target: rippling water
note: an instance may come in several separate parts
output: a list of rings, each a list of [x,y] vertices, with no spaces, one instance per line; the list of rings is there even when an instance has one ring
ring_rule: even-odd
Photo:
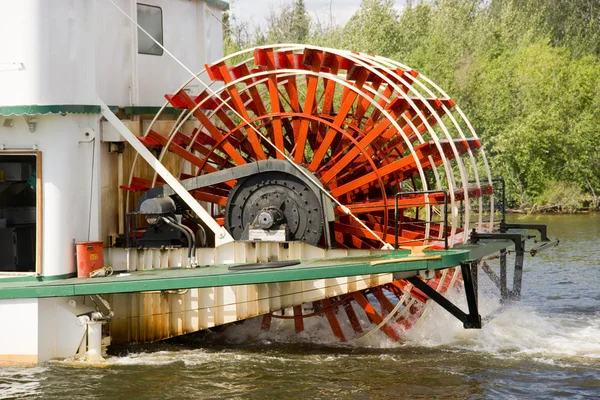
[[[304,334],[296,335],[289,324],[279,324],[270,332],[260,332],[260,320],[252,320],[217,334],[192,335],[165,343],[111,349],[113,354],[105,363],[92,365],[74,361],[54,361],[32,368],[0,368],[0,398],[157,398],[198,398],[291,398],[339,399],[436,398],[453,399],[476,398],[600,398],[600,215],[527,217],[523,222],[549,223],[551,236],[561,237],[560,247],[526,260],[523,300],[518,304],[501,307],[494,289],[485,275],[481,274],[481,307],[486,323],[482,330],[463,330],[460,323],[438,307],[432,307],[401,344],[390,343],[383,335],[373,335],[365,344],[337,344],[325,320],[311,319]],[[464,306],[461,294],[454,293],[454,300]]]

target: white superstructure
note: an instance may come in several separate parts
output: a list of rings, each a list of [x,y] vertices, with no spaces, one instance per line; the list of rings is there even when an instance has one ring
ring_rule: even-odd
[[[120,12],[118,6],[150,32],[193,71],[200,71],[204,65],[221,57],[223,53],[221,16],[228,3],[217,0],[42,0],[0,0],[0,8],[3,18],[0,28],[0,187],[0,234],[0,240],[0,252],[5,262],[0,264],[0,280],[52,279],[71,276],[76,272],[73,241],[106,241],[110,235],[119,233],[118,212],[118,166],[124,154],[109,153],[109,144],[103,140],[103,126],[98,98],[103,99],[137,134],[141,128],[143,115],[153,114],[164,101],[164,96],[189,78],[189,74],[167,55],[152,46],[135,25]],[[74,354],[83,337],[86,325],[76,316],[88,312],[81,297],[60,298],[0,299],[0,361],[35,362]],[[22,175],[11,176],[15,167]],[[23,252],[31,256],[26,263]]]
[[[0,55],[0,156],[8,156],[15,153],[36,155],[41,159],[40,186],[36,191],[43,194],[37,212],[39,257],[36,273],[46,276],[62,275],[76,272],[72,253],[73,241],[106,240],[109,234],[117,233],[107,221],[100,218],[100,210],[115,207],[113,196],[108,194],[108,187],[116,189],[113,173],[115,155],[107,153],[108,144],[103,143],[98,97],[110,106],[128,113],[126,119],[136,121],[140,113],[152,114],[152,108],[164,104],[164,96],[189,78],[189,74],[166,54],[140,54],[145,50],[138,47],[138,30],[110,0],[28,0],[18,1],[0,0],[0,9],[5,18],[0,28],[3,46]],[[222,26],[219,20],[228,3],[219,1],[185,0],[150,0],[142,2],[131,0],[114,0],[115,4],[136,20],[150,9],[150,17],[145,19],[149,30],[186,65],[195,72],[201,70],[204,64],[222,57]]]

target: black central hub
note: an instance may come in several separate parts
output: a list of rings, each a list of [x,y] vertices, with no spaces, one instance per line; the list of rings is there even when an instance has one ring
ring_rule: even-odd
[[[323,211],[318,197],[310,187],[298,177],[282,172],[265,172],[241,179],[233,189],[228,199],[225,211],[225,226],[235,240],[248,240],[250,227],[267,230],[278,229],[285,225],[288,240],[305,242],[317,246],[323,234]]]
[[[260,211],[257,217],[255,222],[263,229],[269,229],[274,227],[279,226],[285,222],[285,218],[281,210],[275,207],[271,206]]]

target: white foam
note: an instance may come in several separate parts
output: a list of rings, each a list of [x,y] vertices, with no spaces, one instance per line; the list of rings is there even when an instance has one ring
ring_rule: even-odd
[[[446,346],[509,357],[517,355],[525,355],[544,362],[552,363],[556,360],[574,358],[592,361],[600,358],[600,315],[543,315],[532,309],[516,304],[501,308],[496,298],[483,297],[480,301],[482,317],[491,316],[481,330],[464,330],[461,323],[436,304],[430,307],[426,316],[411,330],[406,333],[405,338],[408,344],[433,347]],[[464,297],[455,293],[450,296],[455,301]],[[462,309],[466,309],[463,301],[458,301]]]
[[[40,395],[41,382],[47,378],[44,375],[48,368],[38,366],[31,368],[20,368],[16,367],[0,368],[0,399],[6,399],[23,398],[38,395]]]
[[[357,343],[351,340],[357,336],[341,311],[337,318],[349,343],[340,343],[333,333],[326,318],[319,316],[304,319],[305,332],[297,334],[292,320],[273,319],[269,331],[261,331],[261,317],[248,320],[244,323],[230,327],[220,334],[219,341],[235,345],[253,344],[266,345],[296,343],[346,347],[352,346],[384,349],[402,347],[426,347],[452,349],[486,353],[502,358],[527,357],[538,362],[550,364],[557,363],[582,362],[597,363],[600,358],[600,313],[593,315],[544,315],[531,308],[518,305],[502,307],[497,298],[480,294],[480,311],[485,322],[481,330],[465,330],[460,321],[436,304],[430,303],[422,319],[411,329],[403,333],[401,342],[395,343],[380,331]],[[164,365],[181,362],[187,365],[202,365],[218,360],[224,362],[250,359],[254,362],[288,362],[290,358],[274,358],[262,352],[259,358],[252,353],[232,351],[211,351],[211,339],[199,343],[205,348],[130,354],[126,356],[108,358],[102,365]],[[449,299],[463,310],[467,309],[463,293],[453,292],[448,295]],[[361,324],[366,331],[374,328],[357,306],[356,310],[361,320]],[[326,359],[310,360],[310,356],[301,360],[324,362],[330,361]]]
[[[517,304],[510,306],[501,306],[498,298],[480,294],[480,313],[485,321],[482,329],[465,330],[460,321],[436,304],[431,303],[422,319],[411,329],[402,335],[403,341],[395,344],[381,332],[377,332],[366,340],[359,343],[342,344],[333,334],[325,317],[305,318],[305,331],[299,334],[295,333],[293,321],[273,319],[270,331],[260,331],[261,318],[257,318],[224,331],[228,341],[240,344],[247,342],[258,341],[265,344],[299,342],[341,346],[354,346],[380,348],[409,347],[441,347],[488,353],[507,358],[526,356],[538,361],[551,364],[557,361],[566,362],[571,358],[596,362],[600,357],[600,315],[544,315],[531,308]],[[452,292],[447,296],[463,310],[467,309],[464,293]],[[356,336],[340,312],[338,319],[347,338],[351,339]],[[366,320],[360,320],[365,330],[374,328]]]

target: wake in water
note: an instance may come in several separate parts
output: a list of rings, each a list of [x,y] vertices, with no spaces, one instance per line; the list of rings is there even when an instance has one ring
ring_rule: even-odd
[[[217,340],[232,344],[312,343],[321,345],[354,346],[373,348],[420,347],[453,349],[488,353],[498,357],[510,357],[528,356],[547,363],[572,361],[588,363],[597,363],[600,358],[600,312],[593,315],[556,314],[546,315],[521,304],[501,305],[498,298],[480,294],[480,312],[485,323],[482,329],[465,330],[462,323],[436,304],[430,302],[423,318],[411,329],[402,334],[403,341],[396,343],[392,342],[381,332],[377,332],[363,341],[342,344],[334,335],[325,317],[316,317],[305,319],[305,332],[296,334],[292,321],[279,320],[274,321],[270,331],[260,331],[261,318],[257,318],[227,328]],[[467,308],[463,293],[451,292],[448,298],[464,310]],[[340,320],[345,335],[349,338],[353,337],[352,328]],[[360,321],[364,325],[369,325],[369,321]],[[375,326],[370,324],[371,330]]]
[[[577,359],[591,363],[596,363],[600,357],[600,312],[593,315],[555,314],[548,315],[542,314],[531,308],[516,303],[508,306],[501,306],[497,298],[480,297],[481,314],[485,321],[482,330],[465,330],[460,322],[456,320],[440,307],[436,305],[431,306],[426,316],[411,330],[405,333],[405,345],[414,345],[431,347],[444,346],[474,351],[490,353],[498,356],[511,357],[522,355],[537,357],[539,361],[551,363],[560,360]],[[461,295],[453,294],[454,300]],[[465,304],[460,305],[465,310]]]
[[[39,376],[45,372],[48,369],[40,366],[32,368],[22,368],[18,367],[0,368],[0,399],[9,399],[22,398],[38,394],[38,392],[40,385],[40,380]]]

